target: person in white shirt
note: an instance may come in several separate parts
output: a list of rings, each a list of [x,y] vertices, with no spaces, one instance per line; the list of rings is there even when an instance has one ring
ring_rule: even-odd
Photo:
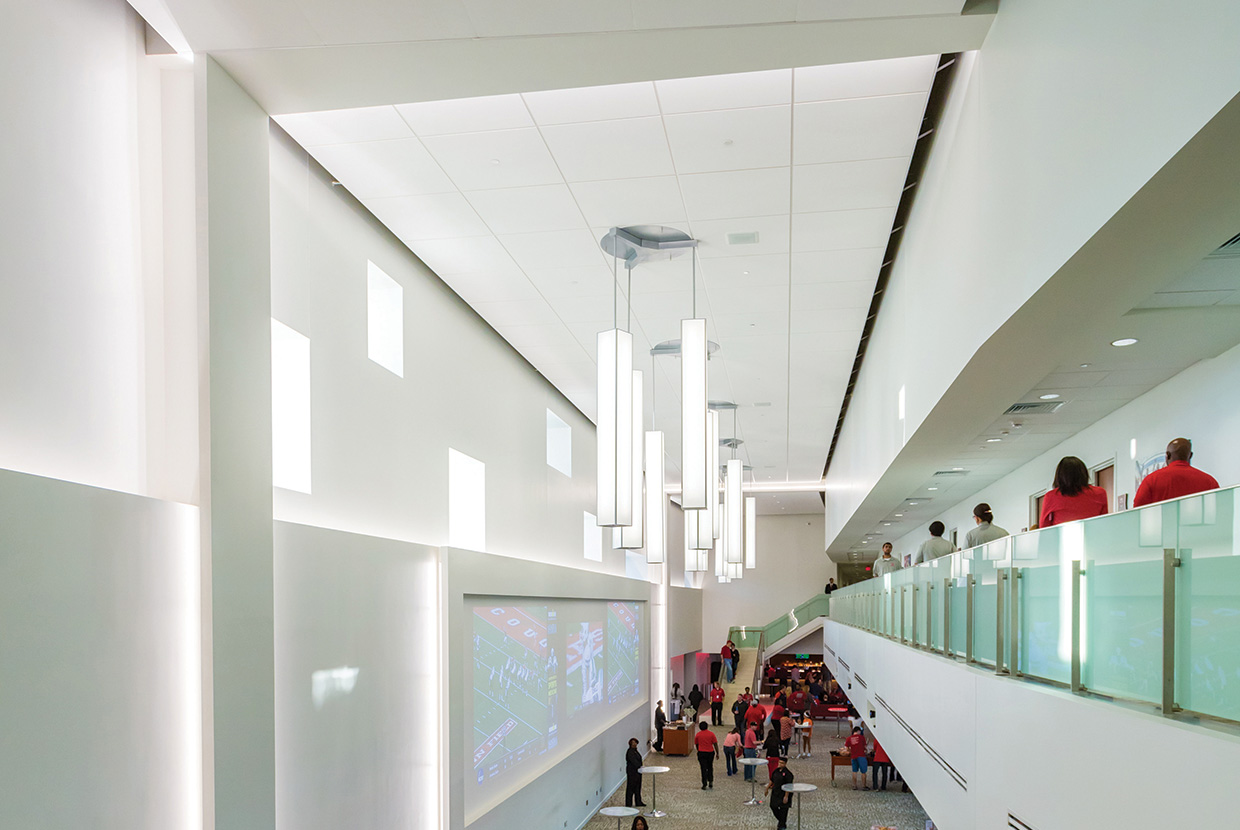
[[[881,577],[886,574],[891,573],[901,568],[901,564],[899,560],[892,557],[892,551],[893,547],[890,542],[885,542],[882,546],[882,554],[880,558],[876,560],[872,570],[874,577]]]
[[[913,565],[940,557],[955,551],[955,547],[942,536],[945,531],[945,525],[939,521],[935,521],[928,527],[931,537],[923,542],[912,558]]]

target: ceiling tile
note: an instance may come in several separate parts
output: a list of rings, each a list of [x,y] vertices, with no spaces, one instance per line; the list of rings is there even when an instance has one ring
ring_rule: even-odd
[[[570,187],[589,224],[594,227],[624,227],[640,224],[666,224],[683,223],[686,218],[678,182],[675,176],[655,177],[572,183]]]
[[[894,207],[899,204],[909,164],[906,158],[892,158],[816,165],[800,165],[793,168],[793,191],[792,210],[797,213],[886,207]]]
[[[717,291],[729,292],[742,291],[750,287],[772,285],[786,286],[789,281],[789,256],[785,254],[772,255],[719,257],[699,266],[700,273],[708,290],[712,295]]]
[[[822,331],[810,333],[795,333],[790,336],[790,348],[794,354],[799,350],[808,349],[822,355],[834,354],[840,359],[848,361],[850,370],[859,340],[860,332],[855,331]]]
[[[458,187],[463,191],[560,183],[561,175],[536,128],[425,137],[423,143]]]
[[[417,138],[320,146],[311,150],[311,155],[356,197],[362,200],[370,198],[450,192],[457,189]]]
[[[529,279],[543,295],[550,299],[565,297],[610,297],[612,293],[612,272],[600,264],[591,266],[563,268],[546,268],[529,271]]]
[[[420,137],[530,127],[534,123],[519,94],[504,95],[404,104],[396,106],[398,112]]]
[[[422,240],[488,236],[489,232],[486,226],[459,192],[371,199],[365,202],[368,209],[394,233],[403,240],[416,242]]]
[[[791,314],[791,331],[796,334],[805,333],[850,333],[853,341],[859,340],[868,312],[868,307],[836,308],[817,306],[797,301],[793,304]],[[855,351],[855,341],[850,349]]]
[[[864,280],[876,280],[883,261],[885,247],[855,248],[823,252],[798,253],[792,255],[792,282],[797,285],[823,282],[842,282]]]
[[[499,237],[500,241],[523,270],[530,272],[544,268],[559,268],[588,267],[603,262],[604,255],[597,241],[589,230],[564,230],[550,232],[504,235]]]
[[[568,187],[563,184],[469,192],[466,197],[494,234],[509,234],[584,228],[586,224]]]
[[[939,58],[938,54],[812,67],[795,68],[795,101],[800,102],[881,96],[905,93],[928,92],[932,85]]]
[[[541,125],[548,125],[631,118],[660,115],[653,82],[636,83],[525,93],[523,97],[536,122]]]
[[[690,222],[692,235],[699,241],[699,256],[704,259],[727,256],[749,256],[787,253],[789,246],[789,219],[785,216],[754,217]],[[735,233],[758,233],[757,243],[729,244],[727,236]]]
[[[788,311],[784,310],[767,312],[748,312],[729,314],[716,314],[711,318],[719,338],[738,337],[786,333],[788,329]]]
[[[543,299],[536,299],[472,303],[475,310],[494,327],[502,331],[505,326],[525,327],[530,326],[562,326],[561,322],[552,309]]]
[[[709,293],[712,312],[716,314],[770,313],[789,314],[788,285],[783,285],[750,285],[741,290],[717,290],[711,289]]]
[[[684,175],[679,178],[687,213],[696,220],[724,219],[745,216],[784,215],[788,213],[790,198],[789,168],[783,167]]]
[[[662,110],[665,114],[771,106],[790,103],[792,99],[792,69],[779,69],[766,71],[657,81],[655,85]]]
[[[451,288],[468,303],[488,302],[529,301],[540,299],[539,294],[528,281],[519,276],[499,278],[490,273],[458,273],[441,277]]]
[[[796,104],[794,164],[808,164],[892,157],[911,157],[924,113],[926,94],[919,94]]]
[[[1095,372],[1079,371],[1075,372],[1058,373],[1049,375],[1040,383],[1039,387],[1051,389],[1072,388],[1083,388],[1093,386],[1108,376],[1108,372]]]
[[[463,6],[457,3],[419,3],[389,2],[368,4],[363,15],[352,3],[341,3],[336,0],[296,0],[296,6],[316,32],[325,33],[325,41],[330,44],[351,44],[375,42],[377,32],[379,41],[393,41],[407,39],[393,33],[416,32],[418,41],[473,38],[475,31]],[[270,18],[286,24],[284,17],[272,14]]]
[[[792,244],[794,252],[826,251],[885,246],[891,231],[895,212],[894,208],[826,212],[822,213],[796,214],[792,217]]]
[[[875,286],[875,280],[863,280],[859,281],[804,284],[795,286],[792,292],[792,303],[794,307],[804,307],[822,309],[868,309],[871,303]]]
[[[667,115],[664,119],[677,171],[681,174],[784,166],[790,164],[791,109],[788,105],[747,109]]]
[[[305,148],[321,145],[388,140],[413,137],[412,131],[391,106],[380,106],[274,116],[277,123]]]
[[[410,246],[414,252],[441,277],[456,274],[477,274],[497,279],[501,277],[522,277],[517,282],[526,282],[520,269],[497,239],[489,236],[463,239],[424,240]]]
[[[574,182],[671,175],[674,171],[661,119],[655,117],[575,124],[567,124],[542,127],[542,133],[566,181]]]
[[[549,299],[558,316],[567,324],[586,323],[604,324],[594,332],[612,328],[613,324],[613,296],[608,295],[578,296],[562,296]],[[623,298],[619,298],[619,305],[614,312],[618,317],[618,321],[621,328],[625,327],[625,307]]]
[[[664,0],[632,0],[634,19],[642,22],[643,27],[662,29],[700,27],[706,19],[713,26],[725,26],[777,22],[792,22],[795,18],[797,0],[765,0],[759,4],[748,0],[678,0],[674,3],[669,3]]]

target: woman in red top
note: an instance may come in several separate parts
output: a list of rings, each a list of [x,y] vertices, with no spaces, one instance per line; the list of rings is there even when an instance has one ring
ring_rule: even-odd
[[[716,737],[710,730],[707,722],[703,719],[699,724],[699,730],[694,739],[701,771],[702,789],[713,788],[713,762],[718,756],[718,742]]]
[[[1054,489],[1047,492],[1043,498],[1039,526],[1043,528],[1071,521],[1102,515],[1108,512],[1107,495],[1104,489],[1089,484],[1089,472],[1082,460],[1072,455],[1062,458],[1056,469]]]

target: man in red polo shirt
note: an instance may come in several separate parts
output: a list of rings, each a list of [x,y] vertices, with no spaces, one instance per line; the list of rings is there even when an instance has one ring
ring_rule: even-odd
[[[1166,451],[1166,466],[1147,475],[1142,481],[1133,500],[1134,507],[1155,503],[1218,488],[1219,484],[1214,477],[1193,467],[1189,463],[1193,455],[1191,441],[1185,438],[1176,438],[1168,444]]]
[[[718,756],[718,742],[716,736],[710,731],[706,721],[702,720],[699,724],[699,730],[695,736],[694,740],[701,769],[702,789],[706,790],[708,786],[713,790],[713,762]]]
[[[711,705],[712,725],[722,725],[722,712],[725,695],[724,691],[719,683],[716,682],[712,684],[709,695]]]

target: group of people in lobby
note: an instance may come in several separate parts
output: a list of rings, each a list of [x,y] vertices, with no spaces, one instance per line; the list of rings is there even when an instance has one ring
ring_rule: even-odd
[[[1106,514],[1108,510],[1108,494],[1104,488],[1090,484],[1090,472],[1084,462],[1076,456],[1065,456],[1056,467],[1053,487],[1043,495],[1038,523],[1034,527],[1043,528]],[[1142,479],[1132,503],[1134,508],[1219,488],[1219,484],[1214,477],[1192,466],[1192,444],[1188,438],[1176,438],[1166,446],[1165,466],[1151,472]],[[994,524],[994,515],[989,504],[982,502],[973,507],[973,516],[976,526],[966,534],[965,548],[972,548],[1010,535],[1008,531]],[[940,520],[929,524],[930,536],[909,559],[911,566],[955,552],[954,544],[943,538],[945,526]],[[902,559],[893,556],[893,544],[885,541],[872,569],[872,577],[881,577],[902,568]],[[832,579],[824,591],[830,595],[837,587]]]

